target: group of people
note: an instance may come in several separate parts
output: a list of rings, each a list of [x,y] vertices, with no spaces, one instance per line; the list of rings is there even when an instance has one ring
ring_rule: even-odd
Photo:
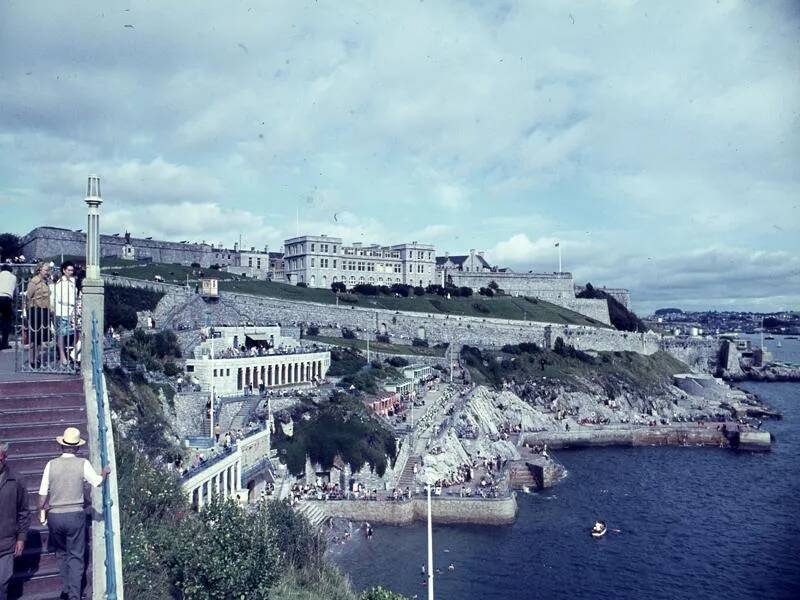
[[[70,261],[64,261],[55,275],[51,272],[55,264],[39,262],[24,291],[24,310],[22,314],[22,328],[23,342],[29,345],[28,360],[32,369],[43,367],[67,367],[80,362],[80,343],[82,286],[84,275],[83,269]],[[2,264],[0,270],[0,348],[7,348],[14,319],[13,299],[17,293],[18,280],[10,264]]]
[[[81,588],[85,570],[87,513],[85,508],[84,483],[98,488],[111,471],[107,465],[98,474],[87,459],[77,456],[77,450],[86,443],[77,428],[69,427],[56,440],[62,451],[60,456],[49,461],[45,466],[39,488],[37,507],[40,524],[47,525],[49,532],[49,544],[56,553],[61,564],[62,592],[60,598],[67,600],[81,600]],[[25,549],[31,517],[25,481],[7,465],[9,445],[0,441],[0,600],[6,600],[15,558],[19,558]]]

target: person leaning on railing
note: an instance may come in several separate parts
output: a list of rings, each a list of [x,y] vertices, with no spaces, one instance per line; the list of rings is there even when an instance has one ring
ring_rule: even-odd
[[[9,265],[3,264],[0,268],[0,350],[8,348],[8,340],[13,324],[13,299],[16,289],[17,280]]]
[[[49,342],[50,332],[50,290],[49,286],[50,270],[49,264],[40,261],[36,268],[36,272],[29,282],[26,291],[25,301],[27,321],[26,325],[29,345],[30,367],[35,368],[40,366],[39,352],[43,345]]]

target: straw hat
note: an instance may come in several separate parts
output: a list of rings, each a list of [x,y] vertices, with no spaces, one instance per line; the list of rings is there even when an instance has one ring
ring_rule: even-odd
[[[79,430],[74,427],[65,428],[64,435],[56,437],[56,441],[61,445],[78,447],[83,445],[87,442],[81,438]]]

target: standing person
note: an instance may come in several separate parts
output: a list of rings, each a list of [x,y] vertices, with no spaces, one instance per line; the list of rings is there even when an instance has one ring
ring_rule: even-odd
[[[47,509],[47,522],[51,543],[55,550],[60,561],[60,570],[62,581],[62,596],[70,600],[81,600],[81,587],[85,566],[86,534],[86,515],[84,511],[84,481],[94,487],[98,487],[111,471],[107,465],[98,474],[87,459],[79,458],[75,455],[75,450],[85,444],[77,428],[69,427],[56,439],[62,450],[61,456],[48,462],[44,470],[40,487],[38,504],[40,511]]]
[[[13,324],[13,305],[12,303],[16,288],[16,277],[13,273],[11,267],[4,263],[0,268],[0,350],[8,348],[8,340]]]
[[[50,290],[49,286],[50,272],[49,264],[42,262],[37,264],[35,275],[30,280],[26,289],[27,328],[30,363],[31,368],[36,368],[40,366],[40,352],[42,347],[50,341]]]
[[[75,343],[75,315],[77,307],[77,289],[74,276],[76,266],[70,261],[66,261],[60,266],[61,276],[52,286],[52,302],[55,314],[55,327],[57,344],[61,365],[65,367],[69,364],[67,352],[69,347]]]
[[[8,584],[13,573],[13,559],[21,556],[25,545],[27,533],[30,521],[30,511],[27,504],[27,493],[25,483],[14,475],[6,465],[8,445],[0,441],[0,600],[7,600]]]

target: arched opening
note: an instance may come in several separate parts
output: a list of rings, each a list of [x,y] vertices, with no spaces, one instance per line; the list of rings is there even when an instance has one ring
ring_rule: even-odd
[[[426,331],[424,327],[425,326],[419,326],[417,332],[417,337],[422,340],[426,340]]]
[[[382,322],[379,327],[379,333],[382,335],[386,335],[388,331],[388,329],[386,323]]]
[[[242,391],[243,387],[243,372],[242,368],[238,368],[237,379],[237,389]]]

